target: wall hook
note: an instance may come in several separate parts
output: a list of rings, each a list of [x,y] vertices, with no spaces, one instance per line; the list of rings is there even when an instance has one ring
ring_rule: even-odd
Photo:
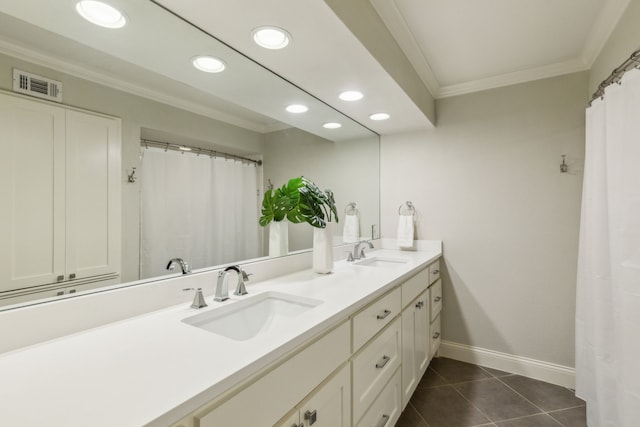
[[[567,173],[568,171],[568,166],[565,160],[566,155],[563,154],[562,157],[562,162],[560,166],[560,169],[561,173]]]
[[[134,183],[136,181],[137,177],[135,177],[136,167],[133,167],[132,170],[133,171],[129,174],[127,174],[128,178],[128,182],[130,183]]]

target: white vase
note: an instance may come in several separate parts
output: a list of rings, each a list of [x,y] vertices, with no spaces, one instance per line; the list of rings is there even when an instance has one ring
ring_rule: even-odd
[[[332,272],[333,268],[333,222],[326,222],[326,228],[313,228],[313,271],[322,274],[327,274]]]
[[[274,221],[269,223],[269,256],[282,256],[288,254],[288,222],[286,219],[278,222]]]

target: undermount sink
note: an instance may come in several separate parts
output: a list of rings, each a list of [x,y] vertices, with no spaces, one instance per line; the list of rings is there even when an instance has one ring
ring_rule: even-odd
[[[405,263],[409,260],[401,258],[381,257],[374,256],[376,257],[365,258],[358,261],[354,262],[354,265],[366,266],[377,267],[393,267]]]
[[[181,320],[185,323],[222,336],[238,341],[245,341],[267,332],[277,330],[288,325],[303,313],[323,303],[323,301],[279,292],[265,292],[242,300],[229,305],[189,317]]]

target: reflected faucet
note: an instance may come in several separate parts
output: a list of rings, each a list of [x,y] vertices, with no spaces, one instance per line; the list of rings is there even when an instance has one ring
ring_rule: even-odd
[[[241,268],[237,265],[226,267],[226,268],[218,273],[218,277],[215,294],[214,301],[218,301],[220,302],[229,299],[228,288],[228,284],[226,278],[227,274],[231,271],[235,271],[238,277],[238,281],[234,295],[245,295],[248,293],[245,286],[245,281],[249,279],[249,275]]]
[[[369,240],[361,240],[361,241],[355,244],[354,247],[352,256],[352,260],[358,260],[362,258],[366,258],[366,256],[364,250],[366,248],[359,248],[364,244],[368,244],[369,248],[374,248],[374,247],[373,243]]]
[[[182,272],[182,274],[190,274],[191,270],[189,264],[186,262],[181,258],[172,258],[167,265],[166,269],[172,271],[175,269],[175,264],[179,264],[181,268]]]

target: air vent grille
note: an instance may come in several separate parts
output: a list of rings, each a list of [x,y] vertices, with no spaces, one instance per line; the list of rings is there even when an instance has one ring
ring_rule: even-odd
[[[58,102],[62,102],[62,83],[58,81],[41,76],[26,72],[17,69],[13,69],[13,91],[36,97]]]

